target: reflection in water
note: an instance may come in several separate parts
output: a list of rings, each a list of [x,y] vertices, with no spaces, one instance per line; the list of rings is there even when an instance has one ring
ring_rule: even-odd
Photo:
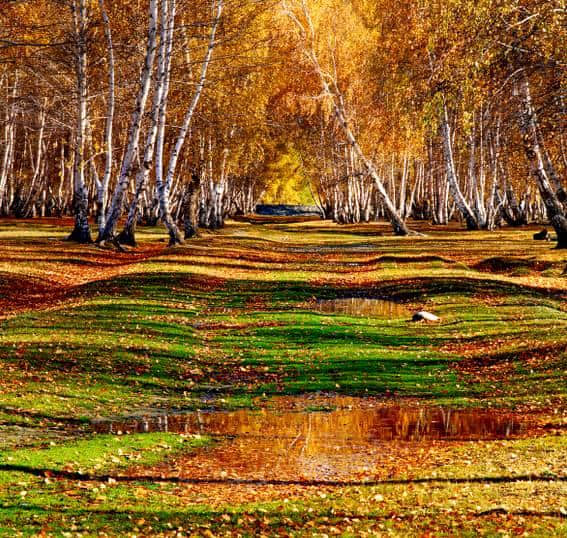
[[[336,313],[345,314],[351,316],[360,316],[390,318],[400,318],[408,316],[408,310],[402,305],[395,302],[378,299],[358,298],[347,298],[328,300],[320,300],[315,303],[314,310],[324,313]]]
[[[204,450],[173,463],[176,473],[193,478],[231,478],[265,480],[278,479],[342,480],[391,476],[405,467],[405,462],[428,461],[430,448],[439,442],[502,439],[521,433],[521,425],[512,417],[488,411],[459,411],[437,408],[397,407],[376,407],[359,409],[341,409],[329,412],[279,412],[268,410],[257,412],[242,410],[231,412],[196,412],[184,414],[157,415],[112,421],[100,421],[93,424],[93,429],[100,433],[126,433],[158,431],[221,436],[225,440],[210,450]]]
[[[120,433],[166,432],[244,437],[262,437],[276,439],[309,439],[311,443],[324,445],[328,441],[345,445],[378,441],[476,440],[503,439],[520,432],[521,426],[515,419],[494,412],[474,410],[456,410],[437,408],[378,407],[362,409],[343,409],[326,412],[280,412],[265,410],[258,412],[243,410],[231,412],[197,412],[127,418],[116,421],[98,421],[93,423],[94,430],[99,433]]]

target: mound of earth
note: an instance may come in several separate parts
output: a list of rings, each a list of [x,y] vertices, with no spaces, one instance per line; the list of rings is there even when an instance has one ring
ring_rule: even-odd
[[[533,258],[527,259],[523,258],[501,257],[494,257],[483,260],[472,267],[479,271],[485,272],[504,273],[520,270],[525,270],[539,272],[545,271],[553,266],[553,262],[544,261]]]
[[[64,294],[63,287],[49,281],[26,275],[20,275],[4,272],[0,272],[0,315],[12,313],[22,308],[54,301],[61,299]]]

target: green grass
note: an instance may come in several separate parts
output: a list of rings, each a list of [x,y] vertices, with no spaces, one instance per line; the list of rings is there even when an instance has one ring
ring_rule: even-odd
[[[99,435],[75,441],[62,445],[55,445],[44,448],[17,449],[5,451],[0,454],[0,465],[31,468],[29,469],[56,471],[62,470],[86,474],[91,473],[99,474],[126,469],[132,461],[139,465],[150,465],[161,461],[164,452],[173,452],[188,448],[196,448],[205,446],[211,442],[208,438],[199,436],[183,436],[175,434],[161,433],[146,433],[148,434],[112,435]],[[1,476],[2,483],[6,484],[5,476]]]
[[[540,403],[552,396],[564,398],[566,389],[560,381],[566,366],[565,352],[567,317],[560,291],[551,293],[508,275],[480,273],[460,265],[440,262],[461,257],[464,249],[476,252],[472,235],[457,234],[451,251],[451,237],[437,237],[434,252],[430,238],[410,242],[365,234],[363,244],[356,230],[307,226],[298,235],[295,226],[265,226],[255,228],[243,225],[248,235],[240,239],[240,229],[226,231],[203,244],[198,242],[133,265],[127,274],[80,286],[80,301],[53,310],[24,313],[3,321],[0,336],[0,358],[5,374],[0,411],[6,422],[30,422],[113,415],[149,406],[196,408],[204,395],[213,395],[219,407],[250,406],[254,395],[325,391],[380,396],[418,397],[428,400],[471,405],[475,401],[510,405],[527,396]],[[441,324],[421,325],[402,320],[326,315],[307,310],[304,303],[311,299],[340,297],[351,293],[389,297],[432,310],[442,317]],[[489,361],[492,353],[507,351],[513,364],[515,351],[549,346],[558,350],[552,364],[525,368],[521,360],[496,391],[480,379],[466,379],[453,367],[464,355],[449,348],[456,343]],[[67,246],[59,261],[80,272],[81,256],[90,250]],[[41,233],[49,236],[57,232],[46,227],[30,228],[31,248],[42,250]],[[362,259],[370,270],[357,274],[344,273],[345,264]],[[499,247],[518,249],[517,234],[501,233]],[[12,249],[18,249],[13,227],[3,226],[0,232]],[[303,254],[321,246],[330,248],[328,254]],[[362,253],[347,250],[361,243],[366,250]],[[216,270],[227,263],[234,264],[234,271]],[[378,261],[398,256],[400,263]],[[282,240],[293,238],[292,251]],[[411,263],[412,256],[430,262]],[[368,260],[378,260],[377,266],[368,265]],[[331,265],[320,256],[331,256]],[[19,234],[29,229],[17,226]]]
[[[238,504],[220,503],[213,497],[207,499],[211,503],[187,504],[187,491],[173,483],[138,480],[127,483],[88,480],[73,482],[10,473],[11,485],[0,484],[0,534],[10,535],[17,530],[29,536],[43,530],[58,536],[66,532],[78,532],[93,536],[103,532],[118,535],[129,533],[148,534],[178,530],[186,534],[211,532],[215,535],[231,532],[253,535],[260,531],[268,535],[296,534],[308,536],[315,532],[356,536],[366,533],[390,532],[397,535],[431,532],[436,535],[495,536],[519,531],[538,536],[562,536],[567,526],[561,515],[564,486],[559,482],[518,481],[517,477],[525,473],[545,476],[546,471],[551,475],[561,468],[566,448],[565,438],[547,438],[535,440],[495,442],[458,448],[452,453],[454,463],[439,463],[431,483],[419,481],[419,476],[409,477],[399,483],[364,486],[347,486],[339,490],[325,489],[310,492],[304,497]],[[151,434],[126,438],[104,437],[96,441],[79,441],[66,447],[22,452],[13,456],[18,464],[41,468],[63,468],[67,466],[101,474],[103,470],[119,478],[133,457],[138,465],[149,465],[164,453],[170,454],[185,445],[190,450],[208,441],[189,438],[180,440],[173,436]],[[486,482],[453,483],[444,481],[445,477],[458,479],[464,476],[488,478]],[[490,483],[490,477],[510,476],[508,480]],[[87,449],[96,457],[91,461],[82,455]]]
[[[75,521],[83,519],[78,526],[86,526],[85,530],[94,533],[112,520],[112,532],[131,531],[134,526],[128,513],[128,503],[122,504],[128,498],[131,502],[133,488],[131,484],[115,484],[133,464],[137,467],[149,467],[176,453],[190,451],[210,445],[211,441],[205,437],[195,436],[187,437],[163,432],[123,436],[99,435],[95,437],[42,448],[6,451],[0,454],[0,535],[12,535],[17,532],[33,535],[46,528],[57,534],[77,530]],[[114,478],[92,480],[92,477],[116,476]],[[65,480],[66,473],[76,476],[73,480]],[[124,513],[124,522],[120,522],[120,513]]]
[[[79,284],[60,305],[23,311],[0,321],[0,482],[0,535],[77,532],[85,535],[172,532],[179,527],[198,534],[230,532],[309,535],[316,532],[357,536],[364,532],[410,534],[431,530],[446,535],[499,535],[499,530],[545,536],[567,532],[560,510],[565,499],[564,482],[536,485],[530,490],[524,483],[478,484],[463,486],[459,484],[349,487],[295,498],[243,504],[220,504],[213,499],[186,503],[181,486],[167,482],[103,483],[65,478],[44,478],[43,471],[66,471],[97,475],[126,473],[134,465],[152,467],[176,453],[192,452],[210,441],[168,434],[89,437],[88,424],[92,418],[121,415],[149,408],[182,409],[269,406],[271,396],[320,391],[451,406],[501,406],[560,414],[565,413],[567,358],[567,281],[560,275],[564,262],[562,255],[530,240],[531,231],[501,231],[492,235],[434,231],[424,238],[402,239],[372,235],[377,227],[337,227],[325,224],[260,226],[237,225],[132,265],[119,274],[97,277],[100,251],[46,240],[63,236],[64,230],[48,226],[0,224],[0,244],[15,261],[0,264],[0,272],[24,278],[76,278]],[[438,471],[446,476],[483,476],[494,456],[493,471],[514,478],[505,459],[510,452],[518,453],[514,468],[559,474],[567,452],[565,435],[482,446],[467,453],[456,447]],[[442,317],[440,324],[414,324],[405,319],[370,318],[313,312],[306,306],[311,299],[344,297],[350,294],[384,297],[407,303],[408,310],[424,308]],[[544,271],[520,270],[497,273],[475,271],[475,264],[497,256],[534,257],[552,265]],[[525,499],[550,500],[547,519],[543,501],[530,514]],[[157,238],[157,230],[142,231],[142,245]],[[504,498],[509,504],[503,512],[491,512]],[[306,411],[328,410],[315,404]]]

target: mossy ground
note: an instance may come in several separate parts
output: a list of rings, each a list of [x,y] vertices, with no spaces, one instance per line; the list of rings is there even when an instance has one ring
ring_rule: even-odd
[[[439,464],[436,477],[508,477],[510,481],[477,483],[411,482],[417,477],[400,475],[407,483],[342,488],[286,500],[251,505],[211,502],[189,503],[174,483],[146,480],[127,483],[44,476],[43,471],[67,470],[96,476],[123,476],[131,465],[154,464],[174,450],[194,450],[205,441],[165,434],[102,438],[88,434],[88,420],[150,408],[246,407],[268,403],[271,395],[326,391],[435,405],[504,407],[542,415],[560,429],[566,411],[567,325],[565,253],[531,240],[533,229],[507,230],[489,233],[423,227],[426,237],[394,238],[382,224],[343,227],[317,222],[255,226],[239,223],[214,234],[208,233],[180,248],[166,250],[156,229],[142,229],[140,250],[125,254],[61,242],[67,230],[47,220],[34,223],[0,222],[0,301],[4,318],[0,323],[0,442],[0,534],[64,533],[107,534],[197,533],[342,534],[355,536],[368,533],[420,534],[556,534],[567,533],[563,510],[567,509],[566,474],[567,448],[564,435],[451,448]],[[443,321],[435,324],[414,324],[405,319],[370,318],[323,314],[309,309],[310,300],[353,295],[388,298],[435,312]],[[514,481],[522,473],[557,478],[550,481]],[[499,258],[527,263],[482,262]],[[486,461],[494,461],[495,474],[487,470]]]

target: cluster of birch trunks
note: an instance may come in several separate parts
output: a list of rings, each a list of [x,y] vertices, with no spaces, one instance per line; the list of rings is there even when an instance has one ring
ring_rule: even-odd
[[[116,116],[118,88],[116,77],[117,65],[111,24],[104,0],[99,0],[97,13],[88,0],[73,0],[70,4],[72,23],[69,39],[69,57],[74,64],[75,83],[72,103],[66,102],[74,111],[69,129],[61,128],[56,100],[29,94],[29,86],[21,84],[22,72],[4,70],[0,83],[8,97],[4,104],[2,157],[0,172],[0,215],[22,217],[75,215],[75,226],[70,238],[85,243],[93,241],[91,221],[95,216],[99,242],[112,241],[135,245],[135,229],[140,222],[152,224],[162,221],[167,228],[171,244],[181,243],[186,238],[195,235],[199,226],[219,228],[228,214],[251,212],[261,193],[253,178],[228,173],[227,160],[230,151],[210,128],[192,132],[193,120],[206,84],[209,69],[218,41],[218,31],[223,16],[224,0],[203,1],[207,13],[204,19],[193,24],[205,45],[197,49],[203,56],[196,60],[188,58],[187,63],[198,64],[196,80],[192,80],[192,95],[186,100],[181,124],[171,128],[168,107],[174,49],[183,45],[179,37],[187,32],[178,25],[177,0],[149,0],[143,62],[139,78],[135,81],[134,102],[127,125],[117,125]],[[106,43],[107,85],[104,133],[102,147],[97,147],[93,134],[94,112],[90,105],[89,80],[89,42],[95,16],[102,22]],[[120,154],[117,155],[115,140],[117,130],[123,137]],[[193,141],[190,150],[184,153],[187,138]],[[185,42],[185,55],[189,56],[189,48]],[[235,136],[230,130],[225,139]]]
[[[500,144],[499,136],[486,138],[481,125],[479,131],[475,130],[463,140],[455,172],[458,177],[457,186],[474,217],[469,229],[492,229],[504,225],[516,227],[533,223],[545,223],[547,219],[546,206],[526,170],[523,182],[511,177],[507,169],[506,156],[501,147],[493,145]],[[436,139],[432,137],[428,141],[423,157],[416,157],[408,153],[394,154],[378,160],[376,167],[388,195],[401,218],[428,221],[437,225],[445,225],[454,220],[463,220],[464,216],[450,191],[451,185],[448,178],[441,137]],[[356,223],[387,219],[389,215],[374,181],[352,148],[336,140],[329,140],[322,152],[325,173],[321,174],[316,189],[318,203],[328,217],[339,223]]]
[[[218,228],[231,216],[252,213],[266,191],[264,175],[266,152],[259,151],[257,160],[248,155],[246,166],[239,170],[231,158],[245,136],[236,122],[221,121],[228,110],[215,110],[216,121],[198,116],[203,95],[216,92],[210,77],[211,65],[218,61],[216,75],[232,60],[220,43],[238,43],[238,27],[231,35],[225,20],[228,0],[198,0],[205,17],[191,25],[179,13],[179,0],[148,0],[143,32],[135,44],[142,60],[138,72],[127,80],[117,75],[128,68],[127,56],[115,44],[112,21],[105,1],[71,0],[65,4],[70,19],[65,40],[44,53],[45,43],[26,43],[26,50],[42,50],[42,62],[53,62],[54,70],[68,62],[72,94],[59,92],[46,69],[42,88],[30,90],[30,72],[26,62],[0,63],[0,173],[0,216],[26,217],[74,215],[75,225],[70,237],[78,242],[104,241],[136,245],[136,225],[164,223],[172,246],[196,235],[199,227]],[[319,129],[301,129],[302,121],[286,131],[301,151],[310,153],[316,164],[306,169],[313,197],[326,217],[342,224],[387,219],[398,236],[412,233],[407,220],[423,220],[442,225],[457,219],[470,230],[491,229],[501,225],[519,226],[534,222],[550,222],[556,233],[558,246],[567,248],[567,194],[564,186],[567,167],[566,116],[563,63],[547,67],[553,84],[546,86],[535,67],[522,63],[522,50],[518,47],[499,95],[472,110],[469,129],[462,128],[462,111],[442,85],[436,121],[420,145],[375,153],[361,137],[338,79],[320,57],[315,26],[306,2],[283,3],[283,11],[299,32],[297,47],[333,114],[321,116]],[[172,100],[172,73],[179,77],[175,58],[183,57],[194,72],[181,96],[178,88]],[[106,78],[94,95],[91,71]],[[105,54],[91,57],[95,32]],[[0,48],[16,48],[22,44],[2,39]],[[249,148],[263,145],[247,133]],[[200,46],[188,47],[190,39],[196,39]],[[561,123],[550,130],[548,122]],[[276,122],[277,118],[267,118],[264,123]]]
[[[432,92],[439,96],[437,129],[426,136],[422,158],[393,154],[390,161],[377,159],[365,152],[358,140],[355,123],[349,115],[345,97],[341,90],[335,63],[323,66],[316,43],[318,37],[308,4],[303,0],[287,8],[288,15],[296,26],[303,42],[303,51],[319,80],[322,93],[331,102],[334,114],[321,138],[319,157],[329,171],[320,183],[319,202],[322,208],[338,222],[356,222],[382,216],[390,220],[395,235],[406,235],[411,232],[406,223],[408,217],[427,219],[443,225],[456,216],[469,230],[492,229],[503,222],[513,226],[544,220],[550,221],[557,235],[557,248],[567,248],[567,196],[564,176],[567,172],[565,88],[563,84],[566,64],[560,59],[551,58],[543,67],[540,59],[536,64],[518,36],[517,27],[524,25],[540,14],[523,11],[524,18],[507,24],[511,43],[504,43],[507,54],[503,58],[505,80],[500,90],[506,89],[510,95],[501,96],[491,95],[491,107],[474,109],[471,133],[457,129],[458,108],[445,89],[447,81],[434,84],[434,59],[430,53]],[[539,120],[538,104],[533,99],[530,76],[542,79],[541,72],[545,72],[540,110],[545,108],[547,122],[559,124],[547,131],[552,133],[553,157]],[[509,165],[519,147],[524,157],[522,170],[516,171],[513,186]]]

